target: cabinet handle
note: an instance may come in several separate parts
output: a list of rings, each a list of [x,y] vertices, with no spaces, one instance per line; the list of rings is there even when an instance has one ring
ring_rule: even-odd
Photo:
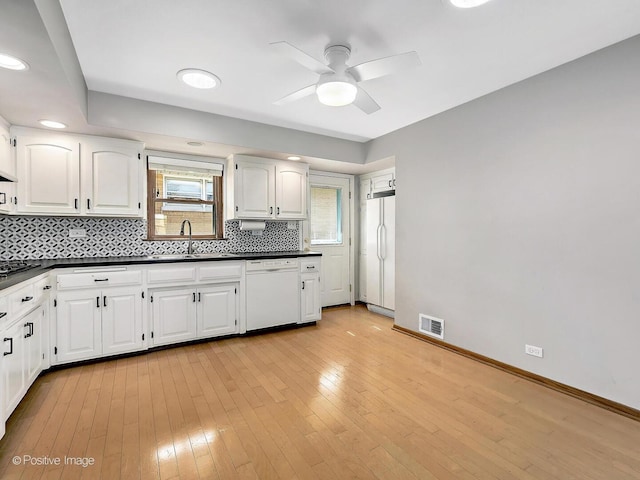
[[[193,296],[193,301],[195,304],[196,300],[196,294],[194,291]]]
[[[8,352],[3,352],[3,356],[5,356],[13,354],[13,338],[9,337],[5,337],[4,340],[4,342],[10,341],[10,351]]]
[[[28,322],[30,331],[29,330],[29,335],[30,337],[33,336],[34,332],[34,323],[32,322]]]
[[[29,338],[30,336],[29,332],[27,332],[24,336],[23,338]],[[28,328],[29,328],[29,324],[28,322],[24,324],[23,327]]]
[[[307,267],[305,268],[310,269],[315,269],[315,266],[313,265],[307,265]]]
[[[6,200],[6,193],[0,192],[1,199],[0,201],[0,205],[3,205],[7,203]]]
[[[278,216],[280,213],[280,207],[277,207],[277,212],[276,212]]]
[[[108,278],[104,278],[102,279],[94,279],[94,282],[105,282],[110,280]]]
[[[302,290],[306,289],[305,288],[305,281],[302,281]]]
[[[201,302],[201,294],[202,293],[198,292],[198,302]]]
[[[31,296],[25,296],[27,297],[22,298],[21,302],[27,302],[33,300],[33,297]]]
[[[107,295],[103,296],[103,306],[106,307],[107,307],[107,296],[105,296]]]
[[[270,214],[273,214],[273,208],[271,205],[270,210]]]
[[[6,316],[7,314],[7,312],[0,312],[0,318],[2,318]]]
[[[47,290],[51,289],[51,286],[49,285],[46,286],[45,287],[44,285],[43,290]]]
[[[74,208],[77,209],[78,209],[78,198],[75,198],[74,201]]]
[[[100,296],[96,297],[96,307],[99,308],[100,308],[100,297],[98,297]]]
[[[88,197],[87,202],[87,209],[90,210],[91,208],[91,201]]]
[[[388,183],[388,185],[391,189],[392,185],[392,180],[389,180]]]

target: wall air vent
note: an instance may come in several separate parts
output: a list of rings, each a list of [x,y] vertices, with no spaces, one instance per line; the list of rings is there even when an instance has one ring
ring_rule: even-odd
[[[419,314],[419,331],[427,335],[443,340],[444,338],[444,320],[422,314]]]

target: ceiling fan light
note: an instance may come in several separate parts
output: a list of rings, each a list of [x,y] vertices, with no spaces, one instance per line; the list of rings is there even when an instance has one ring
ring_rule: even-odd
[[[316,89],[316,93],[320,102],[325,105],[330,106],[343,106],[351,104],[355,100],[357,93],[357,87],[350,83],[342,81],[330,81],[318,85]]]
[[[455,6],[459,8],[470,8],[477,7],[486,3],[491,0],[450,0],[450,3]]]

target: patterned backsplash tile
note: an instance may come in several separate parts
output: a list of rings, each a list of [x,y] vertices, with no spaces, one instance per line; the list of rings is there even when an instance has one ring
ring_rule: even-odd
[[[0,216],[0,260],[132,256],[185,253],[187,248],[186,241],[146,241],[146,221],[141,219],[6,216]],[[254,235],[249,231],[241,231],[237,219],[225,222],[226,240],[192,241],[196,252],[258,252],[300,250],[300,222],[295,222],[295,229],[288,229],[288,222],[267,222],[263,235]],[[87,237],[82,238],[69,238],[69,229],[85,229]]]

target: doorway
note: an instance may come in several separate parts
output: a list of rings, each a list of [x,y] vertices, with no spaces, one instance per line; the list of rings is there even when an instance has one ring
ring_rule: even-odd
[[[353,176],[324,173],[310,173],[310,199],[309,220],[303,228],[305,246],[314,251],[322,252],[321,269],[321,303],[323,307],[344,304],[354,304],[353,283],[352,220],[352,204]]]

